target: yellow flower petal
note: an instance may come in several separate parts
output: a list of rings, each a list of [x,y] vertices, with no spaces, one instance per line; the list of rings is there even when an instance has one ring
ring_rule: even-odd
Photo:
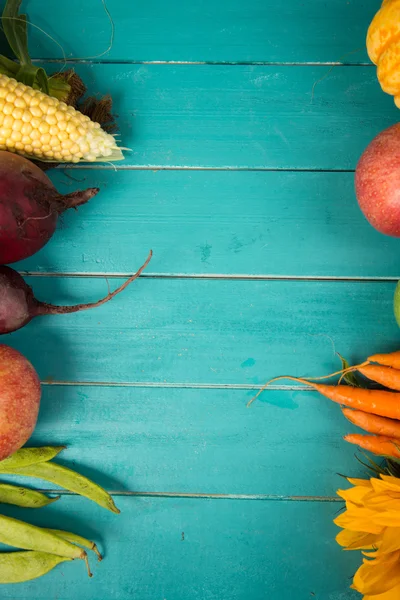
[[[379,546],[379,552],[383,553],[387,553],[394,552],[400,550],[400,527],[387,527],[383,532],[380,537]],[[400,564],[399,567],[400,570]]]
[[[398,489],[400,489],[400,479],[396,477],[393,476],[383,475],[384,474],[380,475],[381,480],[387,483],[389,483],[396,487]]]
[[[377,526],[388,527],[400,527],[400,510],[390,510],[382,512],[376,513],[373,517],[373,521]]]
[[[362,486],[369,487],[371,488],[372,486],[370,482],[370,479],[349,478],[348,478],[347,479],[349,482],[350,483],[355,486]]]
[[[382,479],[378,479],[372,478],[371,483],[373,490],[378,493],[388,491],[390,490],[396,492],[400,492],[400,486],[397,482],[395,477],[390,477],[382,476]]]
[[[363,594],[372,596],[385,593],[400,585],[400,552],[394,552],[390,554],[382,554],[375,559],[371,560],[364,559],[363,564],[358,570],[354,577],[353,582],[354,589]]]
[[[337,495],[344,499],[346,502],[350,502],[356,505],[361,506],[363,505],[363,500],[365,496],[369,495],[370,491],[370,488],[363,486],[355,486],[357,487],[350,488],[346,490],[337,490]]]
[[[382,594],[374,595],[365,595],[362,600],[399,600],[400,596],[400,586],[397,586]]]
[[[335,519],[334,522],[337,526],[351,531],[375,534],[380,534],[382,531],[384,526],[372,520],[374,515],[373,511],[368,511],[365,509],[360,509],[356,512],[346,511]]]
[[[352,531],[344,529],[336,536],[336,542],[347,550],[359,550],[372,549],[378,537],[374,534]]]

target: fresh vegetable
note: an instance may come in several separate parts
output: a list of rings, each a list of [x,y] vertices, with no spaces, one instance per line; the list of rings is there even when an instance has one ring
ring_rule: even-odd
[[[384,417],[379,416],[358,410],[354,410],[347,408],[341,408],[344,415],[349,421],[367,432],[377,435],[381,435],[392,438],[398,438],[400,441],[400,421]]]
[[[391,353],[384,353],[386,354],[381,353],[370,356],[367,360],[370,362],[376,363],[390,367],[400,370],[400,351],[396,351]]]
[[[86,552],[68,541],[46,530],[7,516],[0,515],[0,542],[17,548],[42,551],[71,558],[86,559]]]
[[[45,447],[43,448],[22,448],[10,457],[0,462],[0,474],[6,474],[24,476],[41,479],[56,485],[87,498],[106,509],[118,514],[120,511],[116,506],[113,499],[107,491],[96,483],[74,471],[51,461],[64,447]]]
[[[359,372],[366,377],[371,380],[393,390],[400,391],[400,370],[395,369],[391,367],[384,366],[378,365],[365,365],[363,366],[359,366],[357,370]]]
[[[101,562],[102,557],[95,543],[78,534],[60,529],[39,528],[24,522],[0,514],[0,543],[31,551],[14,553],[0,552],[0,583],[12,583],[29,580],[42,576],[64,559],[80,558],[85,560],[90,577],[91,575],[85,549],[93,551]],[[115,513],[120,513],[112,498],[103,488],[84,476],[51,461],[64,447],[44,447],[42,448],[23,448],[7,459],[0,462],[0,470],[1,474],[35,477],[48,481],[87,498]],[[0,504],[3,502],[27,508],[38,508],[58,499],[50,499],[41,492],[12,485],[0,483]]]
[[[62,538],[75,544],[79,545],[92,551],[97,555],[98,561],[101,561],[103,557],[100,553],[95,543],[79,535],[69,532],[61,530],[53,529],[45,529],[48,531]]]
[[[48,78],[44,69],[33,65],[29,55],[27,41],[27,16],[18,14],[21,0],[8,0],[2,16],[2,26],[10,46],[20,64],[0,56],[0,149],[6,150],[45,161],[66,162],[92,162],[97,160],[118,161],[124,158],[113,136],[102,129],[99,124],[57,98],[67,99],[69,84],[57,78]],[[58,97],[52,97],[48,94],[53,94]]]
[[[400,122],[385,130],[376,136],[368,146],[361,157],[356,168],[355,179],[356,196],[360,207],[366,218],[374,228],[384,234],[396,237],[400,237],[400,196],[399,192],[400,184]]]
[[[400,420],[400,406],[399,395],[394,392],[367,389],[352,387],[344,385],[332,385],[320,384],[301,378],[286,376],[275,378],[268,382],[248,404],[248,406],[257,398],[268,385],[274,381],[285,379],[289,379],[310,386],[321,394],[334,402],[348,407],[358,409],[370,413]]]
[[[42,479],[62,487],[89,499],[110,511],[116,513],[120,512],[116,506],[111,496],[104,489],[87,478],[63,466],[50,462],[42,462],[27,467],[4,471],[6,473]]]
[[[400,458],[400,440],[384,436],[376,435],[349,434],[344,436],[344,440],[350,443],[358,446],[376,455]]]
[[[24,156],[50,162],[94,162],[99,160],[114,161],[123,160],[124,156],[118,147],[114,136],[104,131],[99,124],[67,104],[40,91],[18,82],[14,79],[0,74],[0,149],[18,153]]]
[[[22,448],[7,458],[0,461],[0,474],[12,470],[25,467],[42,462],[46,462],[51,460],[57,456],[62,451],[67,447],[63,446],[57,446],[53,447],[49,446],[33,448]]]
[[[28,360],[16,350],[5,345],[0,345],[0,460],[4,459],[15,452],[24,445],[31,435],[36,424],[41,396],[41,388],[38,376],[35,370]]]
[[[151,250],[146,261],[140,269],[113,292],[109,292],[105,297],[96,302],[81,304],[70,306],[58,306],[38,301],[34,296],[32,288],[28,286],[22,277],[15,271],[9,267],[4,266],[0,266],[0,296],[2,299],[0,305],[0,335],[10,333],[19,329],[26,325],[34,318],[40,316],[60,314],[67,314],[81,311],[97,307],[109,301],[122,291],[133,281],[138,278],[149,262],[152,255]]]
[[[84,191],[78,191],[65,195],[59,194],[50,180],[41,169],[25,158],[0,150],[0,264],[12,263],[26,258],[32,255],[42,248],[54,234],[59,216],[68,209],[77,207],[85,203],[98,193],[99,188],[90,188]]]
[[[0,483],[0,504],[10,504],[25,508],[40,508],[52,503],[59,499],[60,496],[50,498],[44,494],[35,490],[7,484]]]
[[[377,75],[383,91],[394,96],[395,103],[400,109],[400,4],[398,0],[384,0],[380,9],[375,16],[369,27],[367,35],[367,48],[369,56],[372,62],[377,65]]]
[[[0,584],[8,584],[26,582],[40,577],[46,574],[59,564],[73,559],[43,552],[33,551],[20,551],[16,552],[8,552],[0,553]]]

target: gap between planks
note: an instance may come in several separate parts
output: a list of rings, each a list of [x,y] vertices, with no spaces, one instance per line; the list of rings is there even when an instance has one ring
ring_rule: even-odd
[[[316,61],[305,61],[301,62],[293,61],[287,61],[283,62],[277,61],[183,61],[173,60],[169,61],[165,60],[131,60],[113,59],[107,60],[64,58],[66,59],[60,59],[36,58],[31,60],[34,63],[63,64],[70,64],[109,65],[156,65],[177,66],[181,65],[186,66],[266,66],[293,67],[293,66],[306,67],[375,67],[375,65],[369,61],[353,63],[349,62],[329,61],[322,62]]]
[[[74,164],[70,163],[60,164],[53,168],[60,170],[101,170],[124,171],[220,171],[266,172],[311,173],[354,173],[355,169],[338,169],[314,168],[260,167],[230,166],[232,165],[221,166],[171,165],[124,165],[89,163]]]
[[[265,384],[223,384],[201,383],[147,382],[113,382],[79,381],[70,381],[44,380],[40,382],[44,386],[76,387],[80,386],[87,387],[123,387],[146,388],[160,388],[183,389],[215,389],[244,390],[254,391],[261,390]],[[272,385],[267,387],[265,391],[301,391],[314,392],[317,391],[310,386],[297,385]]]
[[[258,494],[224,494],[180,492],[153,492],[119,491],[117,490],[108,492],[115,497],[121,496],[128,497],[145,497],[168,498],[197,499],[234,500],[251,500],[281,502],[281,501],[290,502],[306,502],[343,503],[343,499],[335,496],[302,496],[280,495]],[[41,493],[60,495],[79,496],[73,492],[65,490],[47,489],[39,489]]]
[[[172,279],[223,280],[264,281],[334,282],[371,283],[386,283],[397,282],[400,278],[400,274],[397,276],[312,276],[290,275],[256,274],[232,274],[192,273],[188,274],[182,273],[142,273],[139,278],[148,279]],[[111,279],[128,278],[132,276],[132,273],[122,272],[103,273],[99,272],[61,272],[20,271],[20,274],[25,277],[68,278],[92,278]]]

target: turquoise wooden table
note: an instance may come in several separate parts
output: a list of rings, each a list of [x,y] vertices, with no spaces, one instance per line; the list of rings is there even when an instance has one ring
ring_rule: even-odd
[[[45,318],[2,340],[26,354],[38,369],[43,383],[43,404],[32,444],[67,443],[65,461],[111,489],[122,512],[118,517],[72,495],[34,514],[12,509],[5,512],[41,525],[65,527],[97,540],[105,553],[105,561],[94,568],[94,579],[88,580],[80,563],[63,565],[41,580],[1,588],[1,598],[17,600],[128,600],[355,600],[359,596],[348,587],[361,557],[341,551],[334,541],[336,529],[332,521],[341,506],[334,492],[343,484],[337,473],[358,475],[363,472],[340,436],[351,429],[336,407],[311,392],[286,383],[273,386],[248,410],[245,404],[268,378],[287,372],[314,375],[338,367],[335,349],[355,361],[378,350],[389,351],[399,347],[399,334],[390,310],[395,283],[400,274],[400,242],[378,235],[358,212],[353,189],[353,172],[359,155],[375,134],[400,118],[391,98],[382,93],[363,47],[368,24],[380,3],[376,0],[287,1],[255,0],[196,0],[189,2],[150,0],[107,0],[116,29],[112,48],[106,53],[111,28],[100,0],[23,3],[31,20],[56,39],[92,91],[114,95],[123,144],[133,150],[121,165],[74,166],[53,171],[51,177],[63,191],[80,186],[100,186],[101,194],[76,214],[67,214],[56,236],[40,253],[18,265],[41,300],[66,303],[94,300],[107,293],[107,281],[116,286],[141,264],[151,247],[155,255],[147,272],[123,294],[98,310],[63,317]],[[60,47],[38,30],[31,29],[31,54],[54,71],[65,67]]]

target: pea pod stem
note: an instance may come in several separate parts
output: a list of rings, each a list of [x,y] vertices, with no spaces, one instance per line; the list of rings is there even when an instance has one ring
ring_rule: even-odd
[[[72,470],[53,462],[42,462],[25,467],[8,470],[6,473],[37,478],[50,482],[89,499],[112,512],[116,513],[120,512],[109,493],[96,483]]]
[[[70,542],[84,547],[94,552],[97,556],[100,562],[103,558],[98,549],[95,543],[79,535],[61,530],[53,529],[46,529],[46,530]]]
[[[37,551],[18,551],[16,552],[6,552],[0,553],[0,584],[5,584],[20,583],[32,580],[40,577],[46,574],[61,563],[73,560],[70,558]]]
[[[0,503],[9,504],[25,508],[38,508],[46,506],[54,502],[60,498],[60,496],[50,498],[44,494],[35,490],[9,484],[0,483]]]

